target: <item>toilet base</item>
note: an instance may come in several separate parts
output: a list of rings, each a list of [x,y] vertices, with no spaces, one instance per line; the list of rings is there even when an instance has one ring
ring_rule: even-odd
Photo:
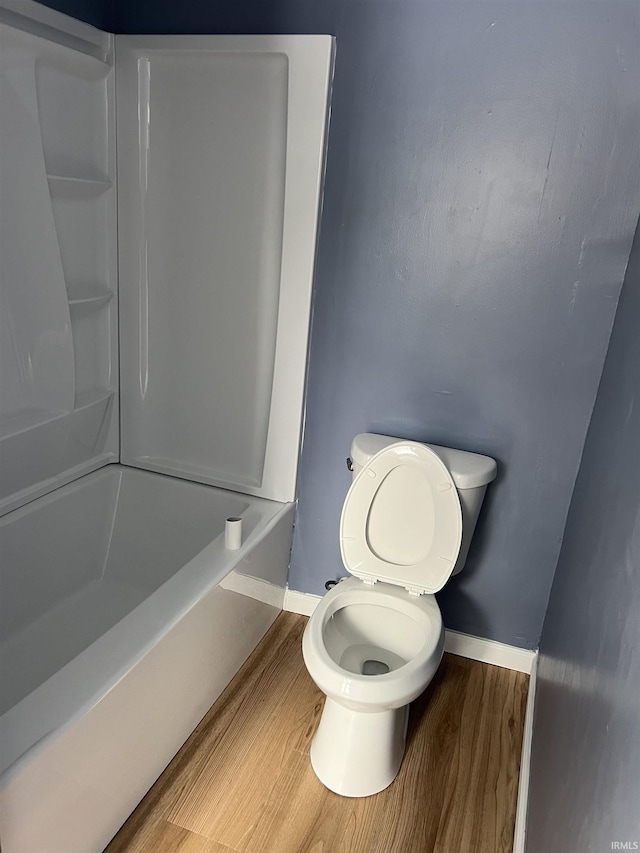
[[[330,790],[344,797],[365,797],[377,793],[390,785],[398,773],[404,756],[409,706],[372,713],[350,710],[327,696],[318,729],[312,743],[310,753],[313,770],[320,781]]]

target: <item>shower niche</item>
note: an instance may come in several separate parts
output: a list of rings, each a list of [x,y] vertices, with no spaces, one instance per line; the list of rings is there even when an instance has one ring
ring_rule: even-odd
[[[292,500],[298,459],[290,447],[299,446],[307,341],[333,50],[328,36],[114,37],[26,0],[0,0],[0,515],[108,463],[118,462],[278,500]]]

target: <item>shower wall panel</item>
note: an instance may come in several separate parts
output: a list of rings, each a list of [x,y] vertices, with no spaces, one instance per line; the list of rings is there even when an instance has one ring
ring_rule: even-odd
[[[121,136],[125,162],[137,154],[137,178],[126,182],[137,191],[129,194],[138,225],[126,232],[144,244],[144,253],[136,253],[135,286],[128,265],[122,273],[123,345],[124,452],[153,464],[241,484],[260,486],[265,455],[275,352],[282,240],[287,114],[287,58],[281,54],[154,51],[150,54],[118,53],[122,75],[118,101],[126,124]],[[138,128],[126,119],[138,117]]]
[[[117,37],[118,166],[121,356],[122,462],[283,501],[293,499],[301,426],[307,341],[333,41],[327,36],[269,37]]]
[[[49,27],[47,37],[0,23],[0,514],[118,457],[116,228],[113,64],[83,52],[81,39],[76,39],[77,48],[55,41],[56,32]]]
[[[303,411],[307,348],[334,40],[327,36],[180,37],[118,37],[117,94],[113,36],[59,16],[28,0],[0,0],[0,233],[0,515],[103,465],[117,461],[283,501],[294,500]],[[116,199],[116,110],[118,114],[118,194]]]

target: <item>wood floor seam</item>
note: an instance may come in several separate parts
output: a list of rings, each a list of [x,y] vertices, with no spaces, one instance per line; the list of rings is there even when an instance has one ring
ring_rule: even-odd
[[[201,835],[181,826],[173,821],[166,820],[165,823],[188,834],[189,839],[193,842],[197,841],[205,846],[215,844],[216,853],[240,853],[236,848],[232,848],[222,844],[216,839]]]

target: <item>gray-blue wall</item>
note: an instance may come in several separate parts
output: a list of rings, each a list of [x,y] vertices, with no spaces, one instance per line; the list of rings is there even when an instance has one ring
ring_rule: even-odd
[[[338,55],[310,368],[308,409],[290,587],[318,593],[324,580],[341,572],[337,531],[341,506],[349,481],[344,462],[352,436],[365,430],[424,440],[488,454],[499,460],[499,477],[490,490],[466,570],[438,596],[447,627],[525,647],[536,647],[639,207],[637,13],[625,5],[524,3],[381,3],[345,3],[337,25]]]
[[[527,843],[527,853],[608,851],[614,841],[640,843],[640,294],[640,231],[639,227],[617,314],[615,324],[568,518],[565,536],[542,633],[535,709]]]
[[[385,432],[486,453],[498,459],[500,475],[491,487],[465,572],[450,582],[439,598],[447,627],[527,647],[536,647],[640,203],[638,1],[592,2],[381,0],[183,0],[121,0],[116,7],[117,32],[328,32],[337,36],[337,59],[311,352],[307,415],[290,587],[319,594],[325,580],[343,573],[338,549],[338,520],[349,479],[344,463],[352,436],[361,431]]]

